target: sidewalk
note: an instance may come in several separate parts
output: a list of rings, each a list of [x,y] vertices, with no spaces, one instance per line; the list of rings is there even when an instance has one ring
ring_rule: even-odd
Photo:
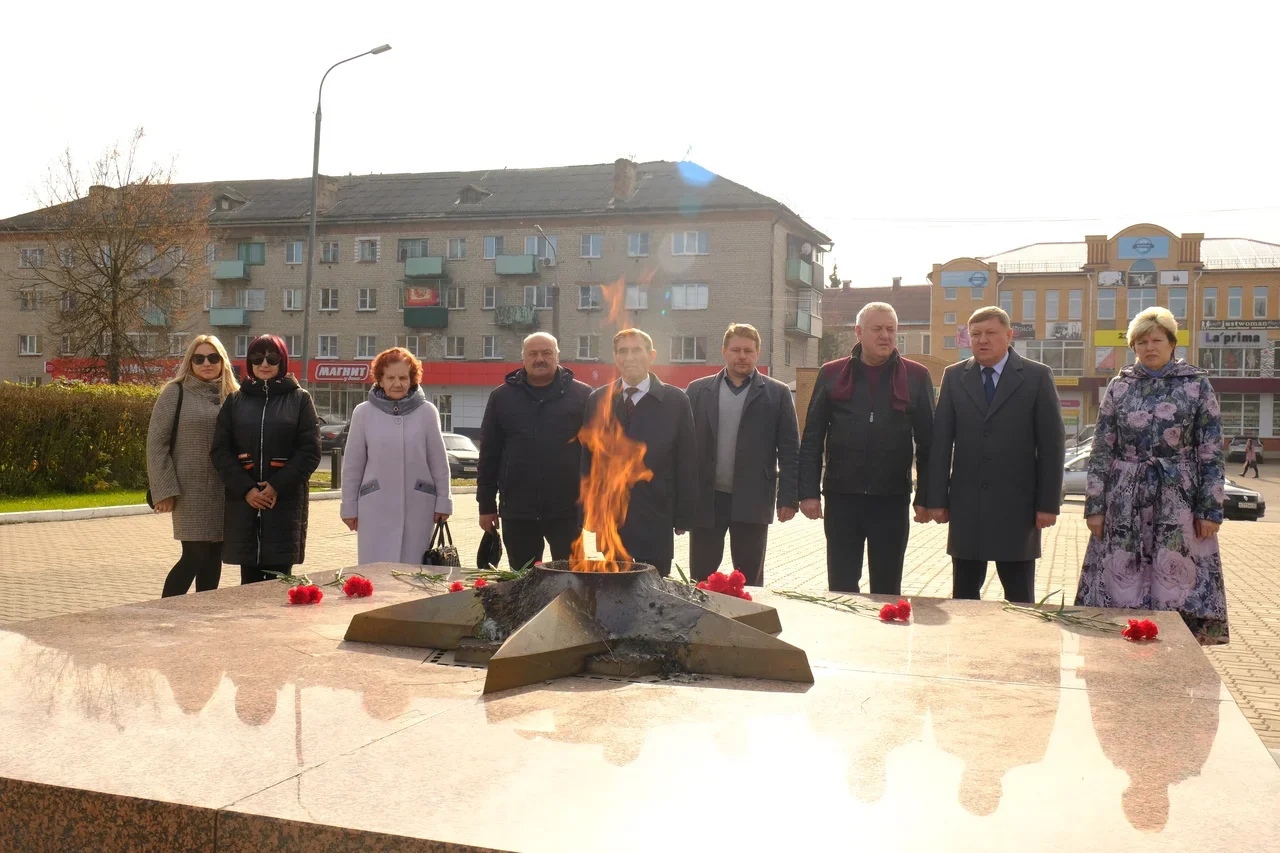
[[[0,625],[157,598],[167,572],[180,553],[167,516],[147,515],[0,526]],[[1280,750],[1280,567],[1280,483],[1271,477],[1247,482],[1265,491],[1271,518],[1260,523],[1227,521],[1220,535],[1231,616],[1232,644],[1209,650],[1208,655],[1266,745]],[[825,591],[825,544],[821,522],[798,518],[771,527],[765,580],[770,588]],[[1057,525],[1045,532],[1037,579],[1037,596],[1062,591],[1071,603],[1088,536],[1079,502],[1069,500]],[[948,597],[951,591],[951,566],[946,551],[946,527],[912,524],[903,587],[906,595]],[[342,525],[335,500],[312,503],[306,563],[296,571],[322,571],[355,565],[357,538]],[[459,494],[451,529],[465,564],[472,561],[481,535],[475,498]],[[982,597],[1000,601],[1001,587],[992,569]],[[676,563],[688,566],[688,536],[677,538]],[[238,584],[238,568],[225,566],[221,585]],[[723,570],[730,569],[727,549]]]

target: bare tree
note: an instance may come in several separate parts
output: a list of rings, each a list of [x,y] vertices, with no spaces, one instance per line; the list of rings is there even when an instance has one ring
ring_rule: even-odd
[[[88,371],[113,384],[124,378],[140,379],[155,378],[163,371],[162,358],[170,353],[170,333],[187,328],[189,276],[203,267],[211,200],[205,187],[172,183],[172,167],[141,167],[137,158],[143,130],[136,130],[125,151],[113,146],[91,165],[87,179],[78,169],[69,149],[52,169],[38,198],[40,208],[22,227],[40,239],[42,248],[28,252],[20,277],[12,277],[20,299],[37,299],[42,295],[58,299],[47,325],[52,336],[69,341],[69,353],[88,357]]]

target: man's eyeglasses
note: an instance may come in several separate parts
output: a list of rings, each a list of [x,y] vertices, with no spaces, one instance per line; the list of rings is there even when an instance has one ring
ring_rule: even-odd
[[[217,352],[206,355],[197,353],[192,355],[191,360],[192,364],[198,366],[205,364],[206,360],[210,365],[220,365],[222,358]]]
[[[276,366],[280,364],[281,360],[279,355],[275,353],[264,353],[258,352],[249,355],[247,359],[249,364],[253,366],[260,366],[264,361],[271,366]]]

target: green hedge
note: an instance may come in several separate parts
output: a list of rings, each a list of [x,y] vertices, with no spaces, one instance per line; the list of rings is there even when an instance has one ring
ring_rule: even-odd
[[[159,387],[89,385],[77,383],[59,383],[35,387],[5,383],[0,384],[0,479],[0,495],[21,496],[51,493],[77,493],[119,488],[145,488],[147,484],[145,444],[150,416]]]

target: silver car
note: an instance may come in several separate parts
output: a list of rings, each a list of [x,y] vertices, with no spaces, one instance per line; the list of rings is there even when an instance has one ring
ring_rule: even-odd
[[[1258,492],[1241,487],[1231,480],[1226,478],[1224,486],[1224,495],[1223,510],[1225,518],[1239,520],[1257,520],[1265,516],[1266,506],[1265,501]],[[1087,482],[1087,471],[1090,453],[1087,451],[1069,456],[1064,465],[1062,498],[1063,502],[1068,495],[1084,497],[1086,493]]]

